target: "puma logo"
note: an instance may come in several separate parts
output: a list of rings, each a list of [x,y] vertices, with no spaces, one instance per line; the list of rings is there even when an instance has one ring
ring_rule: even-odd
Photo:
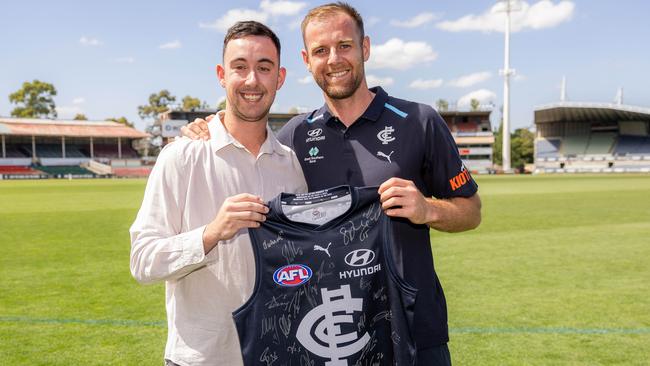
[[[327,248],[324,248],[319,245],[314,245],[314,248],[312,249],[325,252],[328,256],[329,257],[331,258],[331,256],[329,252],[329,248],[332,243],[330,243],[332,242],[328,243]]]
[[[377,157],[378,156],[386,158],[389,163],[392,163],[391,159],[391,155],[395,152],[393,151],[392,151],[387,155],[381,151],[378,151],[377,153]]]

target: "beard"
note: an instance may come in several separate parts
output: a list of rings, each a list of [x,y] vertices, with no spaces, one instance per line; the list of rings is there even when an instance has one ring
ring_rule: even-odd
[[[351,68],[352,77],[345,84],[339,85],[330,85],[326,78],[319,75],[314,77],[316,82],[329,98],[339,100],[351,97],[358,89],[362,82],[364,73],[365,73],[363,64],[362,62],[355,67]],[[355,69],[361,72],[354,72]]]

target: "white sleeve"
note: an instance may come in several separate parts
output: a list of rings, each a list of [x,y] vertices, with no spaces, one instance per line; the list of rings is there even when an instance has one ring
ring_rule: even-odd
[[[203,266],[206,259],[204,252],[202,237],[205,225],[186,232],[181,232],[183,212],[185,205],[185,198],[189,183],[188,176],[184,171],[188,165],[183,163],[183,148],[176,148],[183,143],[177,141],[165,147],[160,154],[148,180],[142,204],[134,223],[130,229],[131,244],[130,269],[133,276],[138,282],[149,283],[180,278]]]

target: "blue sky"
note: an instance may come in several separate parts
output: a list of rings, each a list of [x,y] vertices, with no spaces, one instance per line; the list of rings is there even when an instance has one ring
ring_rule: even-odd
[[[53,83],[59,92],[55,99],[60,118],[71,118],[77,113],[84,113],[91,119],[125,116],[141,129],[146,125],[137,115],[137,106],[146,103],[149,94],[168,88],[179,100],[186,95],[197,97],[215,106],[225,93],[217,83],[214,66],[221,61],[221,46],[225,27],[243,14],[263,21],[276,31],[282,42],[282,63],[288,70],[287,81],[277,97],[273,110],[281,113],[294,106],[306,110],[319,107],[323,102],[320,90],[311,79],[300,58],[301,42],[299,23],[308,9],[324,2],[263,0],[224,1],[118,0],[106,2],[86,1],[27,1],[3,3],[0,37],[0,116],[8,116],[14,105],[9,104],[8,95],[18,89],[24,81],[36,79]],[[643,0],[611,1],[528,0],[520,3],[521,10],[513,15],[513,33],[511,37],[511,65],[518,73],[511,86],[512,124],[514,128],[532,126],[534,106],[559,101],[561,78],[567,76],[568,98],[573,101],[612,102],[619,87],[624,87],[625,104],[650,107],[650,27],[647,22],[650,3]],[[452,0],[426,1],[350,1],[364,17],[367,33],[371,39],[371,58],[365,69],[371,84],[381,84],[391,95],[429,104],[443,98],[464,108],[471,97],[496,105],[492,120],[499,120],[503,94],[503,82],[498,72],[503,66],[504,40],[500,13],[492,12],[497,0],[456,1]]]

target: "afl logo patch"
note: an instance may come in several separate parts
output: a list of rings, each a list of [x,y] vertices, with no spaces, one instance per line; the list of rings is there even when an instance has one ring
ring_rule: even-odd
[[[273,276],[274,282],[281,286],[289,287],[293,287],[301,285],[307,282],[312,276],[312,270],[308,266],[300,264],[290,264],[280,268],[275,271]]]

